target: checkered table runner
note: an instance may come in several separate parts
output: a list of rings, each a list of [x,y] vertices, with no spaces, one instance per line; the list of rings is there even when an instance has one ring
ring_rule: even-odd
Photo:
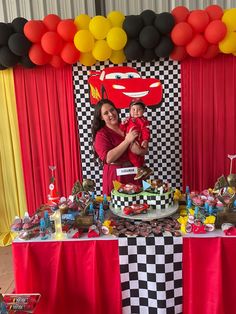
[[[182,237],[163,236],[165,237],[141,237],[119,238],[119,251],[122,294],[122,298],[123,314],[132,314],[136,313],[145,314],[175,314],[182,313]]]

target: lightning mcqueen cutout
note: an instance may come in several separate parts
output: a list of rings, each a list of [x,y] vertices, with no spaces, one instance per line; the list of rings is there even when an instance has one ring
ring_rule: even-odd
[[[128,108],[131,101],[132,100],[141,98],[144,103],[148,106],[156,106],[161,105],[162,97],[162,86],[160,80],[153,78],[142,78],[135,68],[125,66],[121,67],[117,66],[118,67],[110,67],[104,68],[101,72],[95,71],[91,71],[88,79],[90,92],[90,99],[91,105],[95,105],[99,100],[104,98],[109,99],[114,103],[117,108]]]

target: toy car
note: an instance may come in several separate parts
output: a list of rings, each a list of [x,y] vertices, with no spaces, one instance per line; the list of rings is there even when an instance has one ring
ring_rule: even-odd
[[[118,191],[119,193],[123,193],[131,195],[132,194],[140,193],[141,191],[141,187],[137,185],[133,184],[122,184]]]
[[[142,100],[146,106],[154,106],[161,105],[162,97],[162,86],[160,80],[153,78],[142,78],[135,68],[125,66],[117,66],[111,67],[104,68],[101,72],[97,71],[91,71],[89,79],[88,78],[90,93],[90,103],[95,106],[99,100],[104,98],[109,99],[115,104],[116,108],[128,108],[131,101],[135,99],[142,98]]]
[[[149,205],[145,204],[132,204],[134,205],[124,207],[123,212],[126,215],[132,215],[143,214],[147,213],[147,211],[149,207]]]

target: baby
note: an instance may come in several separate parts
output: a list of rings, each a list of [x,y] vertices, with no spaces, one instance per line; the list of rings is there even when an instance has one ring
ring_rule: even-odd
[[[121,124],[121,128],[126,134],[129,130],[133,128],[139,132],[139,136],[138,136],[136,141],[143,149],[147,148],[150,137],[149,123],[143,115],[145,110],[145,104],[139,99],[131,102],[130,105],[130,116]],[[144,161],[144,156],[141,156],[134,153],[129,149],[128,153],[130,162],[136,167],[138,167],[137,173],[134,179],[137,180],[150,176],[153,172],[149,167],[145,166]]]

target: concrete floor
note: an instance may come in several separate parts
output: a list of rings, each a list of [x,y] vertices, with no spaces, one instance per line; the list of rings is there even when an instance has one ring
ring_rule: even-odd
[[[3,293],[13,293],[14,289],[14,277],[13,273],[12,256],[12,246],[9,246],[5,247],[0,247],[0,292]]]

